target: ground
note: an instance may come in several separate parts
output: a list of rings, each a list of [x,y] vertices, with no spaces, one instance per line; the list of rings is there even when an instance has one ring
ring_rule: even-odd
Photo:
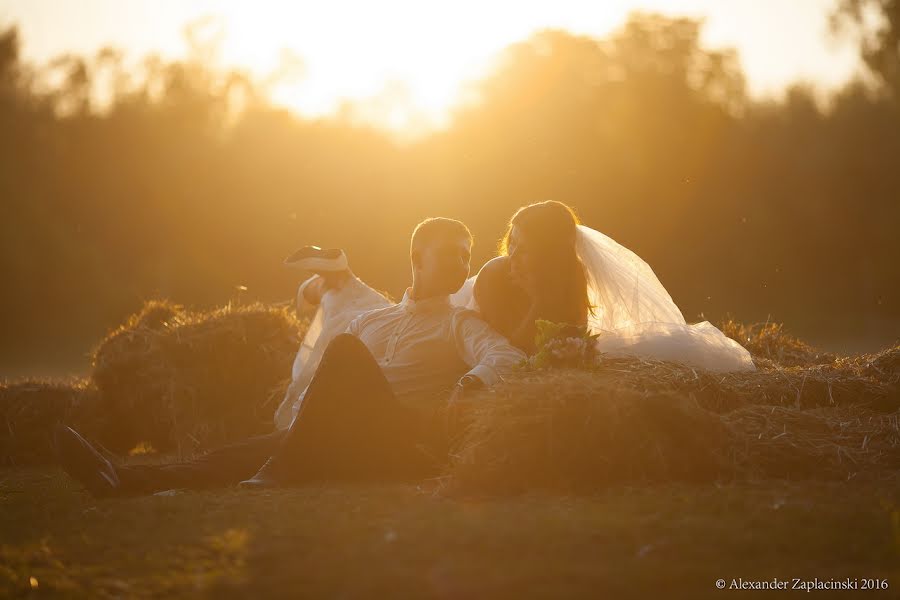
[[[900,588],[900,482],[804,482],[772,481],[710,485],[676,484],[618,487],[590,496],[561,496],[535,492],[512,498],[440,498],[424,485],[323,484],[278,491],[223,490],[125,499],[94,500],[56,469],[0,470],[0,596],[113,597],[513,598],[610,597],[718,598],[735,596],[738,590],[716,590],[716,579],[735,580],[814,580],[886,580],[889,589],[833,592],[825,596],[894,598]],[[741,598],[776,593],[740,591]]]

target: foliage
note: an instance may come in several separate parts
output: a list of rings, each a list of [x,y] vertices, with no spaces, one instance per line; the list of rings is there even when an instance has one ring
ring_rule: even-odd
[[[0,272],[5,292],[0,299],[0,359],[9,373],[34,364],[67,366],[82,359],[91,341],[138,309],[145,298],[166,297],[200,308],[223,304],[243,285],[245,297],[270,302],[290,297],[298,282],[284,272],[280,258],[303,243],[345,247],[357,274],[377,287],[396,293],[408,284],[408,231],[422,217],[445,214],[466,220],[476,237],[473,268],[492,254],[492,241],[517,206],[551,197],[575,205],[584,221],[632,248],[653,267],[686,315],[717,319],[729,311],[745,321],[772,319],[790,323],[804,338],[872,338],[872,343],[887,344],[899,318],[898,210],[900,129],[896,100],[855,83],[836,93],[823,111],[811,90],[797,85],[779,101],[748,98],[737,58],[732,51],[701,46],[702,26],[695,21],[640,13],[602,40],[547,29],[507,48],[493,71],[472,87],[473,102],[457,109],[447,129],[405,145],[352,119],[352,109],[333,119],[305,120],[268,105],[265,87],[240,72],[215,69],[203,47],[179,62],[149,56],[138,71],[125,66],[121,52],[109,48],[93,56],[67,56],[46,65],[30,65],[20,58],[17,29],[0,32],[0,180],[4,218],[0,220]],[[92,92],[107,91],[108,103],[97,105]]]

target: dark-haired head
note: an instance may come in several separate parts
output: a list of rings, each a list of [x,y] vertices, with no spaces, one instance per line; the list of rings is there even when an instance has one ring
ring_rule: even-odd
[[[540,288],[542,296],[546,301],[548,314],[542,317],[548,320],[585,326],[590,307],[587,291],[587,284],[583,266],[576,252],[576,233],[580,221],[572,208],[561,202],[549,200],[521,207],[511,218],[506,232],[499,245],[500,254],[509,257],[510,270],[514,279],[521,281],[529,279]]]

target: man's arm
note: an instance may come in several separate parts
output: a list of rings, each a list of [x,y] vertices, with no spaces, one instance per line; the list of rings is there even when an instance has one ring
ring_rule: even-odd
[[[502,375],[509,372],[528,357],[523,351],[510,343],[507,339],[488,325],[474,310],[460,310],[453,317],[453,334],[458,353],[465,363],[471,367],[469,372],[460,380],[463,385],[479,385],[471,379],[475,378],[487,386],[492,386],[501,379]]]
[[[344,332],[358,337],[360,329],[361,318],[364,314],[358,316],[351,320],[348,326]]]
[[[477,312],[470,310],[456,312],[453,322],[453,335],[459,355],[471,368],[457,383],[448,402],[446,416],[447,435],[454,439],[462,431],[468,413],[473,406],[469,392],[482,388],[492,386],[500,380],[503,374],[507,373],[527,358],[526,354],[512,344],[483,320]]]

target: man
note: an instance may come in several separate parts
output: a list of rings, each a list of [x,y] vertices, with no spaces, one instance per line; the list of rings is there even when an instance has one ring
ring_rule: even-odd
[[[492,385],[527,356],[484,322],[476,312],[451,305],[450,297],[468,277],[472,237],[464,223],[438,217],[419,223],[411,236],[410,253],[413,281],[399,304],[363,313],[352,321],[344,334],[336,336],[327,346],[289,429],[245,440],[185,463],[155,466],[114,467],[71,428],[59,429],[57,437],[62,467],[95,495],[151,492],[179,487],[196,488],[244,482],[248,488],[289,485],[319,479],[411,479],[438,473],[443,457],[427,449],[445,449],[434,399],[443,398],[454,385],[453,404],[466,390]]]

